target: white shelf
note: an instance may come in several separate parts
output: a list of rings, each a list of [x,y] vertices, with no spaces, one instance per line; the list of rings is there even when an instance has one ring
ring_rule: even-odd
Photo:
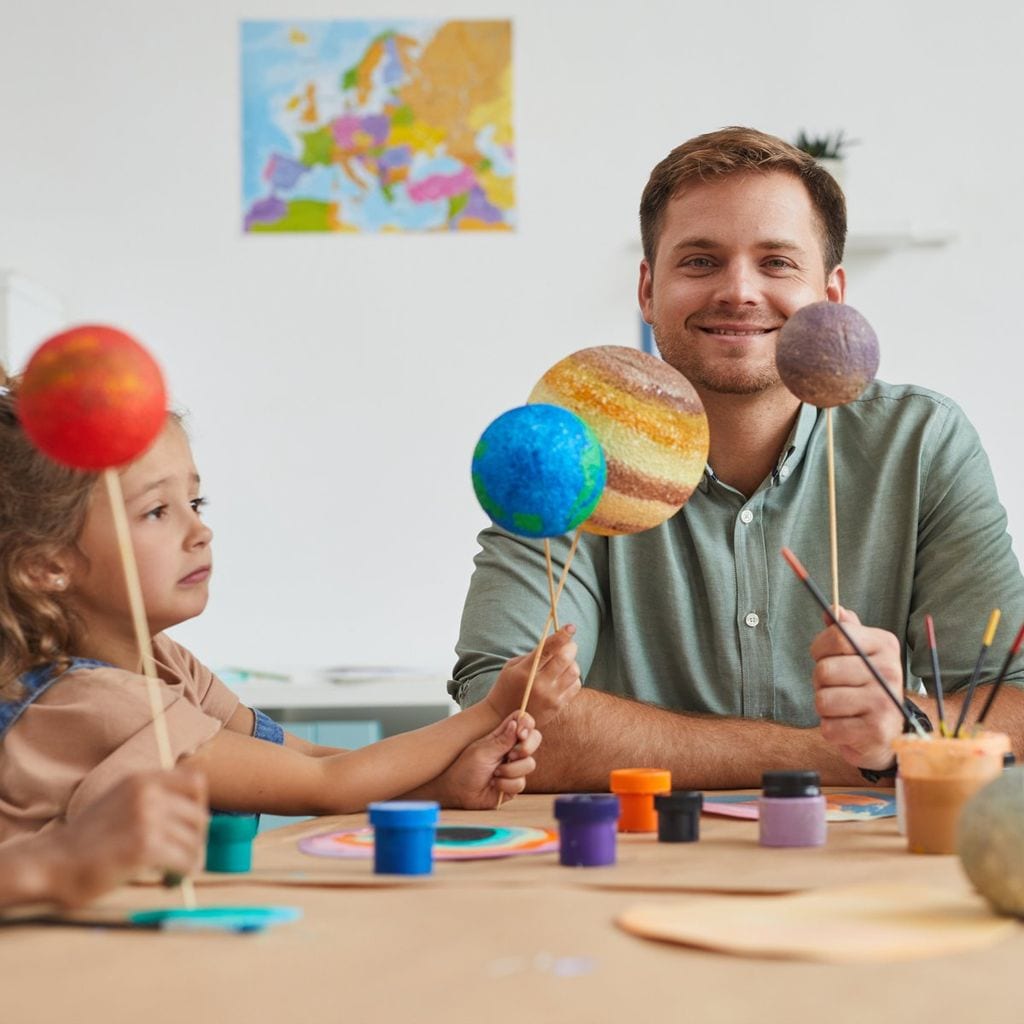
[[[264,709],[314,709],[396,708],[401,707],[442,708],[446,713],[455,706],[446,690],[447,679],[442,676],[411,677],[371,679],[338,683],[309,681],[299,682],[270,681],[258,679],[228,685],[247,705]]]

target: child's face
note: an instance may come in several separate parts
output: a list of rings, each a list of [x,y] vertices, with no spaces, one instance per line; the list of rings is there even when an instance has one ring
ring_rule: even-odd
[[[198,475],[184,430],[172,420],[147,453],[119,473],[149,626],[153,634],[200,614],[208,601],[208,581],[212,571],[211,530],[202,522]],[[107,490],[101,479],[94,490],[78,547],[84,556],[71,574],[70,596],[88,624],[130,629],[130,612]]]

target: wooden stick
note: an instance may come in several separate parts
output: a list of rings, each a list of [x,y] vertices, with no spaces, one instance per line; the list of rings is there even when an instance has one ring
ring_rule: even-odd
[[[838,616],[839,610],[839,577],[838,554],[835,467],[832,410],[830,406],[826,411],[828,484],[829,498],[829,518],[833,612]]]
[[[555,590],[550,540],[549,538],[544,538],[544,546],[546,562],[549,591],[554,628],[556,632],[559,628],[556,603]]]
[[[564,564],[557,589],[552,595],[552,607],[546,619],[540,639],[536,647],[527,683],[517,717],[525,713],[536,676],[543,647],[553,623],[557,621],[555,617],[557,604],[567,579],[570,567],[578,546],[581,531],[577,529]],[[502,806],[504,794],[499,792],[497,808]]]
[[[107,468],[103,474],[112,511],[116,538],[121,557],[133,626],[142,662],[161,768],[167,772],[175,767],[167,727],[163,703],[160,694],[150,634],[146,617],[138,569],[131,540],[123,495],[118,474],[114,468]],[[191,879],[186,878],[180,883],[185,907],[191,909],[196,906],[195,892]]]

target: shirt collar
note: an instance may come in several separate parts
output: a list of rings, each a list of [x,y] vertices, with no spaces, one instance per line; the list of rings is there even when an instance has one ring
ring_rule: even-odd
[[[801,402],[797,418],[771,474],[770,486],[777,486],[785,482],[800,463],[805,453],[820,412],[816,407]],[[717,478],[710,464],[706,464],[701,478],[697,488],[706,494],[712,484]]]

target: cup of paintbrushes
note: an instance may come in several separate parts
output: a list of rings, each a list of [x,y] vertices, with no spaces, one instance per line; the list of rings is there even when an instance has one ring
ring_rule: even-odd
[[[1002,773],[1004,754],[1011,749],[1008,735],[998,732],[980,731],[975,735],[921,737],[911,734],[900,735],[893,743],[902,780],[908,848],[911,853],[936,854],[951,854],[957,851],[957,826],[962,808],[972,795]]]

